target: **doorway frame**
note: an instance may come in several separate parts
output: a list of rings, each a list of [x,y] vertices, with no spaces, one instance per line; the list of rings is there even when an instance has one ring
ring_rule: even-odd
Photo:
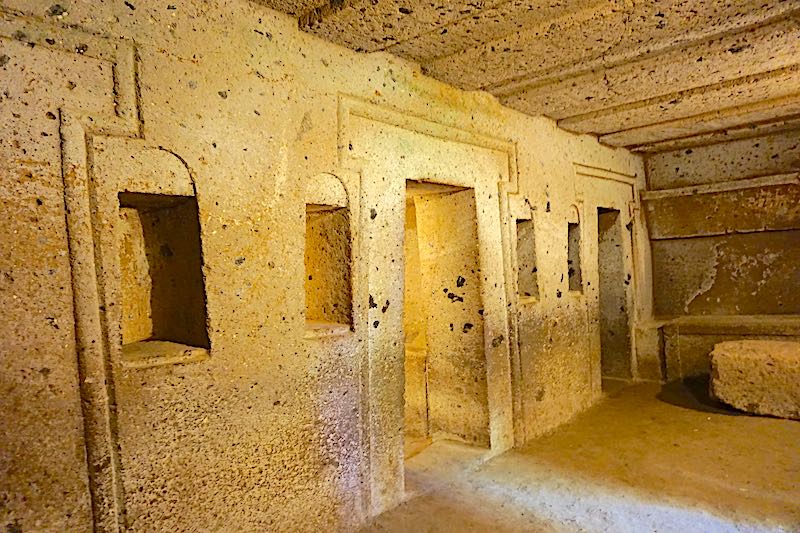
[[[467,285],[477,283],[478,302],[471,305],[468,312],[478,312],[477,316],[470,318],[480,330],[484,333],[484,320],[482,314],[485,304],[483,297],[484,293],[480,276],[480,248],[477,232],[477,206],[475,202],[475,192],[473,188],[456,187],[435,182],[415,180],[406,180],[405,195],[406,207],[404,219],[404,229],[408,227],[408,207],[409,197],[415,204],[415,225],[417,233],[417,246],[421,264],[423,255],[421,250],[425,243],[419,239],[420,227],[420,214],[417,199],[422,198],[449,196],[455,194],[468,193],[472,198],[473,209],[463,212],[450,211],[450,220],[460,220],[471,216],[475,217],[474,228],[475,232],[474,239],[470,239],[468,246],[474,247],[476,263],[472,266],[477,267],[477,271],[467,266],[466,270],[472,270],[471,274],[461,270],[462,275],[468,278]],[[432,443],[438,440],[448,440],[447,436],[438,436],[431,433],[431,425],[430,391],[427,372],[431,348],[438,343],[431,342],[431,328],[435,321],[431,319],[431,309],[427,308],[422,310],[426,317],[425,321],[426,351],[426,370],[425,382],[427,414],[425,422],[428,431],[427,436]],[[486,420],[479,425],[481,433],[485,431],[486,440],[489,438],[488,382],[484,374],[483,378],[487,387],[486,398],[482,398],[481,403],[486,402],[485,407]],[[480,338],[484,341],[479,349],[479,356],[475,361],[485,366],[486,362],[485,343],[485,332]],[[403,253],[404,274],[408,274],[406,253],[408,249],[407,245],[408,233],[404,230],[403,243],[404,255]],[[406,325],[407,302],[403,301],[403,325]],[[432,280],[426,280],[424,269],[420,268],[419,276],[423,282]],[[463,442],[474,446],[485,447],[488,443]],[[404,276],[403,284],[405,295],[408,279]],[[429,304],[433,302],[425,295],[422,300]],[[451,434],[453,440],[461,440],[461,438]],[[443,306],[449,310],[453,302]],[[432,287],[427,287],[421,290],[426,293]],[[407,428],[404,427],[404,440],[407,436]],[[449,331],[454,332],[453,326],[451,322]],[[428,186],[427,192],[418,192]],[[407,383],[404,389],[404,394],[408,392]],[[403,353],[407,356],[409,350],[405,349]],[[438,287],[433,293],[439,295]],[[468,378],[465,387],[470,387]],[[471,429],[478,430],[478,424]],[[415,193],[409,192],[413,190],[419,191]],[[444,288],[452,285],[448,283]],[[477,372],[474,376],[481,376]],[[470,290],[462,288],[461,291]],[[468,402],[466,398],[461,399]]]
[[[636,358],[635,358],[632,344],[634,330],[632,326],[633,298],[633,285],[632,232],[625,227],[631,221],[625,222],[626,218],[624,211],[614,207],[608,207],[604,204],[596,206],[594,213],[594,222],[596,226],[595,239],[598,249],[597,282],[598,326],[601,380],[608,378],[626,381],[632,381],[635,375]],[[627,368],[628,376],[624,378],[603,375],[603,362],[604,358],[602,325],[603,315],[603,280],[600,265],[604,258],[600,253],[600,221],[602,214],[616,213],[617,215],[614,225],[618,227],[620,234],[620,259],[622,264],[623,274],[628,273],[614,282],[623,285],[623,295],[625,308],[628,352]]]
[[[403,257],[393,261],[377,252],[386,240],[398,243],[402,253],[406,179],[474,189],[476,195],[479,255],[482,277],[481,300],[492,305],[484,308],[484,345],[486,358],[490,445],[489,456],[501,453],[514,446],[514,404],[512,391],[519,354],[514,350],[512,318],[516,313],[516,300],[509,291],[514,290],[510,256],[509,197],[517,192],[517,170],[516,145],[508,141],[434,122],[349,96],[339,95],[339,163],[341,170],[358,174],[360,179],[361,249],[359,270],[368,274],[355,282],[367,285],[364,294],[380,293],[381,302],[390,291],[393,301],[402,302],[402,277],[399,295],[388,272],[404,271]],[[366,321],[362,326],[366,345],[361,361],[362,409],[360,421],[364,467],[363,508],[367,516],[374,516],[400,503],[404,497],[404,470],[402,442],[403,422],[404,365],[402,319],[395,331],[372,326],[381,319],[381,309],[368,309]],[[403,208],[401,213],[396,213],[398,198]],[[383,215],[377,224],[378,212]]]
[[[583,235],[589,238],[585,242],[586,257],[598,257],[598,208],[615,210],[619,211],[622,230],[623,260],[625,270],[630,276],[630,281],[625,290],[625,300],[628,311],[629,352],[632,381],[638,377],[637,349],[635,331],[641,312],[637,305],[642,287],[641,265],[642,261],[641,244],[636,241],[641,231],[636,224],[642,224],[640,218],[634,216],[637,206],[635,196],[637,177],[575,164],[576,175],[582,178],[581,197],[585,227]],[[593,381],[600,391],[602,381],[599,282],[599,268],[593,267],[584,270],[585,291],[587,299],[589,317],[597,317],[589,322],[589,331],[591,342]]]

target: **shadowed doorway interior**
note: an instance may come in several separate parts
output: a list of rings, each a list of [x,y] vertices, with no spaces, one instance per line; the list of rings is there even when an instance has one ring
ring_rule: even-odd
[[[626,285],[631,282],[625,270],[624,250],[622,245],[623,229],[619,210],[597,207],[598,227],[599,312],[601,339],[601,365],[603,378],[611,378],[628,380],[632,378],[631,357],[631,345],[626,297]]]
[[[405,236],[405,292],[404,315],[405,345],[405,458],[416,455],[436,439],[455,440],[482,447],[489,447],[489,428],[486,371],[475,195],[473,190],[438,184],[407,181]]]

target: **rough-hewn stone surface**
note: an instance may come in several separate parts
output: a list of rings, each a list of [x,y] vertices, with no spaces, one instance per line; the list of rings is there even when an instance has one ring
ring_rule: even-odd
[[[800,465],[800,422],[766,417],[731,416],[730,410],[718,408],[719,403],[708,403],[694,386],[641,384],[610,392],[608,399],[570,423],[528,445],[475,466],[477,450],[436,443],[408,462],[409,478],[414,480],[414,496],[401,506],[377,518],[364,533],[403,533],[411,531],[528,532],[650,532],[735,533],[796,532],[800,521],[800,501],[797,497]]]
[[[0,527],[15,531],[87,531],[93,527],[134,530],[351,531],[371,515],[402,499],[403,343],[403,238],[406,180],[423,179],[474,190],[478,241],[490,444],[496,451],[557,425],[592,403],[600,393],[596,292],[597,261],[590,213],[611,202],[625,209],[643,183],[643,162],[629,153],[559,129],[553,121],[506,110],[487,94],[467,93],[428,78],[412,65],[387,55],[360,55],[298,31],[296,20],[247,1],[200,1],[54,2],[50,0],[0,1],[0,138],[0,427]],[[196,198],[209,348],[202,356],[171,346],[170,361],[149,352],[135,363],[125,360],[121,331],[125,287],[121,286],[120,246],[124,241],[119,192],[189,196]],[[313,201],[347,206],[352,240],[352,327],[306,326],[304,246],[307,182],[325,173],[338,175],[348,194],[315,195]],[[526,200],[536,212],[540,296],[517,315],[509,197]],[[566,296],[566,223],[577,210],[583,218],[585,293]]]
[[[787,340],[798,337],[798,330],[783,327],[783,322],[796,322],[800,312],[800,213],[797,206],[800,195],[800,130],[761,132],[755,127],[747,138],[716,136],[706,138],[702,146],[670,146],[666,151],[646,155],[649,191],[641,194],[651,240],[654,314],[671,322],[663,331],[664,362],[669,379],[709,372],[709,353],[716,342],[740,339]]]
[[[800,342],[751,340],[725,342],[715,345],[711,355],[712,368],[710,385],[712,394],[721,401],[747,412],[800,420]]]
[[[528,0],[436,3],[419,0],[322,0],[312,8],[308,0],[259,0],[267,5],[299,16],[300,27],[327,39],[362,52],[386,51],[420,63],[428,74],[464,89],[488,89],[511,107],[531,115],[545,114],[570,131],[598,133],[607,144],[648,149],[651,145],[675,139],[690,143],[700,134],[745,126],[752,122],[777,124],[787,117],[797,117],[799,106],[800,71],[796,59],[800,50],[800,11],[796,3],[783,0],[739,0],[734,7],[726,0],[690,0],[653,2],[645,0],[558,0],[542,2]]]

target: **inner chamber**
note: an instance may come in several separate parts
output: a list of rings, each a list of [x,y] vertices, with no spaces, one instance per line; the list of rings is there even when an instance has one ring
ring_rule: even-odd
[[[455,440],[482,447],[489,447],[489,428],[480,271],[475,197],[473,190],[438,184],[408,181],[406,190],[404,319],[405,345],[405,456],[409,459],[437,440]]]

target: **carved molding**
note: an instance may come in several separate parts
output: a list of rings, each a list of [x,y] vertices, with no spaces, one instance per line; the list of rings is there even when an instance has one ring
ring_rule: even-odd
[[[176,178],[166,181],[178,185],[179,194],[194,194],[193,176],[180,157],[160,147],[148,146],[144,140],[140,111],[138,75],[138,58],[135,43],[126,39],[113,39],[89,33],[70,26],[55,24],[0,7],[0,39],[15,40],[54,51],[73,53],[108,63],[112,66],[114,114],[95,114],[72,110],[68,106],[60,109],[61,161],[72,285],[79,381],[94,531],[122,531],[126,526],[122,471],[119,453],[115,389],[110,355],[114,349],[109,342],[109,320],[103,276],[103,260],[99,244],[103,229],[97,220],[97,182],[102,180],[110,157],[128,156],[129,180],[125,185],[133,190],[157,169]],[[107,152],[94,152],[95,143],[111,149]]]
[[[453,171],[459,182],[447,184],[473,188],[480,180],[486,186],[493,178],[498,196],[499,236],[507,245],[513,236],[509,227],[509,198],[516,194],[518,182],[516,143],[482,133],[462,129],[347,95],[340,95],[338,109],[338,133],[339,167],[364,174],[363,147],[353,145],[355,138],[353,134],[363,125],[355,125],[356,120],[377,124],[375,143],[392,143],[401,135],[411,133],[457,145],[467,152],[476,148],[487,156],[482,163],[487,167],[497,165],[493,175],[474,173],[469,176]],[[510,389],[519,373],[514,327],[516,310],[502,304],[499,314],[494,313],[487,322],[487,360],[489,393],[490,429],[492,453],[500,453],[512,446],[518,429],[514,425],[517,395]],[[389,468],[382,459],[395,450],[374,449],[373,439],[377,435],[382,435],[395,430],[381,425],[381,420],[373,418],[375,412],[381,413],[373,403],[370,383],[371,379],[378,379],[370,369],[377,363],[371,360],[372,341],[368,352],[361,364],[363,397],[361,418],[362,434],[362,445],[365,461],[365,506],[369,515],[384,510],[385,505],[402,500],[402,494],[395,494],[396,486],[383,486],[381,479],[392,478],[395,472],[383,471]],[[510,246],[501,246],[502,264],[498,265],[504,280],[503,296],[507,302],[517,302],[510,293],[516,289],[510,278],[511,261]],[[417,163],[430,163],[430,169],[414,168],[419,172],[442,172],[435,157],[430,161],[421,156]],[[429,144],[424,150],[435,149],[436,144]],[[364,209],[366,199],[363,194],[360,200]],[[463,163],[467,166],[472,165],[467,157]],[[375,461],[376,454],[381,455],[381,460]],[[369,250],[361,255],[369,257]]]

